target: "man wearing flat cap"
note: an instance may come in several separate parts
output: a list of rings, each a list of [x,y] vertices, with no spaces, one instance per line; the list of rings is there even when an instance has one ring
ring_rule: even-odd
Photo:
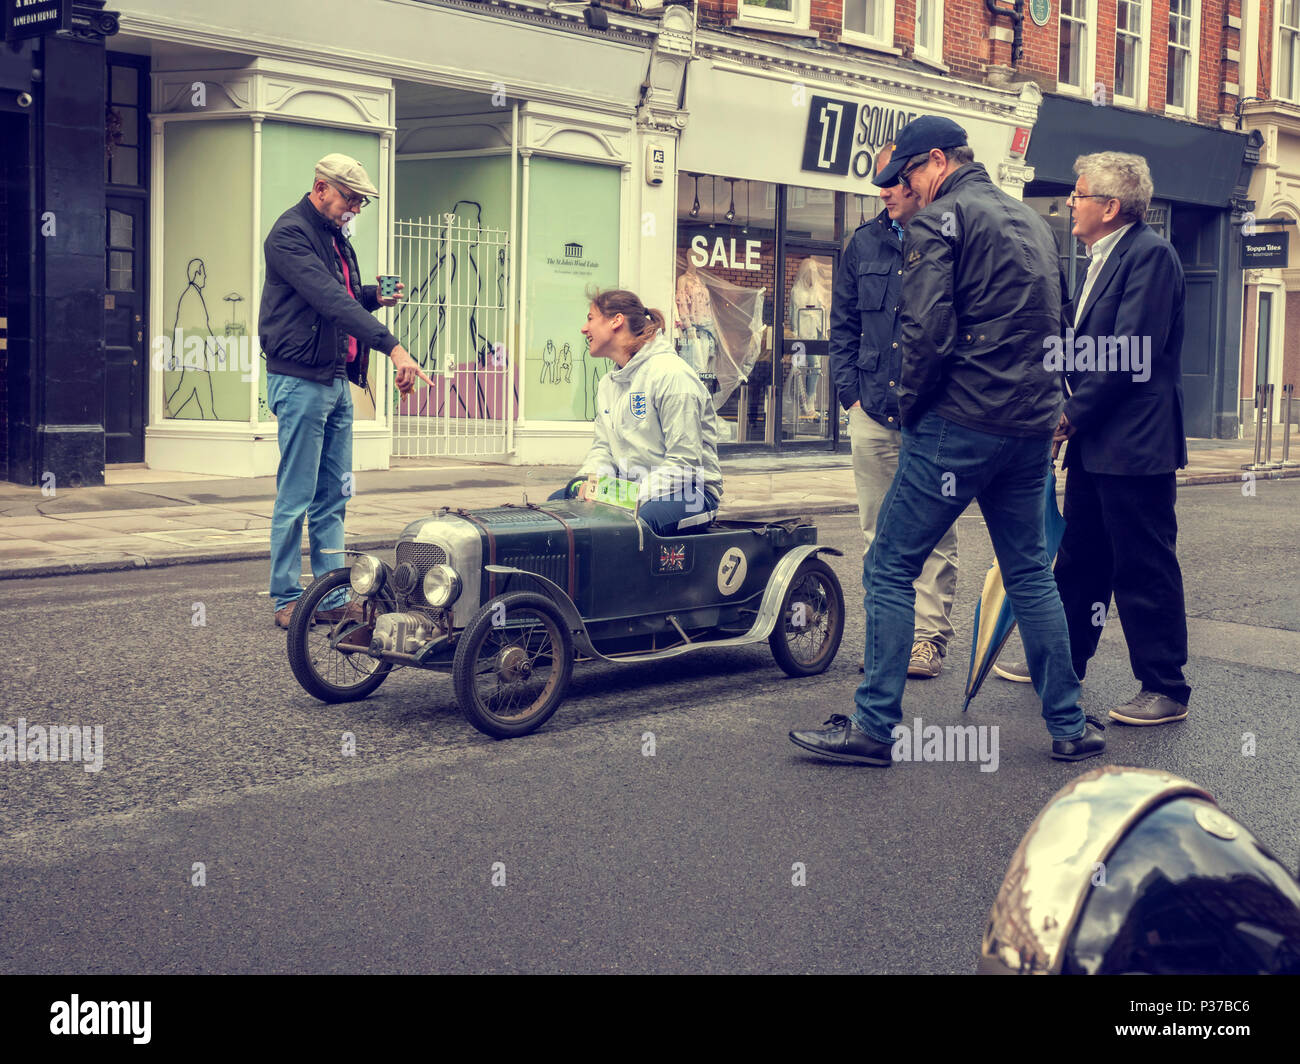
[[[1053,235],[1035,211],[998,189],[968,147],[963,129],[947,118],[926,115],[912,121],[900,131],[890,163],[873,178],[883,188],[900,181],[922,204],[907,227],[904,244],[898,406],[902,429],[897,472],[883,502],[864,568],[867,638],[863,676],[852,716],[834,714],[822,730],[790,732],[795,744],[833,761],[889,767],[914,634],[914,584],[932,550],[973,499],[979,501],[1021,634],[1055,759],[1075,761],[1103,752],[1102,725],[1082,712],[1066,620],[1046,549],[1043,511],[1054,435],[1063,399],[1060,379],[1044,364],[1045,339],[1062,335],[1064,282]]]
[[[364,388],[370,349],[375,348],[393,359],[398,390],[408,393],[418,377],[432,383],[394,336],[372,314],[381,306],[394,306],[402,296],[380,297],[377,285],[363,285],[355,252],[342,227],[379,193],[361,163],[337,152],[318,161],[311,191],[278,218],[264,242],[265,274],[259,317],[260,341],[267,360],[267,403],[278,422],[280,457],[271,533],[271,593],[277,626],[287,628],[300,595],[302,525],[306,516],[313,574],[318,577],[337,567],[344,542],[344,519],[352,462],[352,406],[350,382]],[[318,620],[334,624],[342,610],[318,610]]]

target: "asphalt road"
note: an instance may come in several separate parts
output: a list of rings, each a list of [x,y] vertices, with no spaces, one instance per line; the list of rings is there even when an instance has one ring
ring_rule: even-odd
[[[1000,727],[997,772],[969,763],[898,764],[886,771],[829,764],[802,754],[785,734],[850,709],[862,644],[859,535],[854,517],[822,517],[821,539],[846,551],[835,563],[850,607],[842,654],[822,677],[788,680],[765,647],[699,653],[669,666],[579,666],[566,703],[539,734],[497,743],[472,730],[455,708],[447,679],[400,669],[365,703],[324,706],[303,693],[287,670],[283,634],[272,627],[263,564],[229,564],[5,583],[3,723],[102,725],[103,770],[67,763],[0,764],[0,894],[8,903],[0,972],[771,972],[972,972],[989,907],[1015,845],[1043,803],[1083,767],[1054,763],[1032,690],[991,678],[966,722]],[[1293,870],[1300,851],[1300,682],[1300,596],[1295,549],[1300,482],[1261,482],[1253,499],[1231,485],[1185,489],[1180,500],[1181,545],[1192,631],[1193,714],[1182,724],[1152,729],[1109,728],[1106,762],[1164,768],[1207,787]],[[908,683],[904,718],[958,724],[975,597],[992,554],[977,511],[962,518],[956,642],[940,678]],[[1085,687],[1086,708],[1101,712],[1135,693],[1119,624],[1109,624]],[[356,756],[342,755],[342,733],[355,734]],[[654,733],[655,756],[643,756],[644,733]],[[193,625],[194,603],[203,603],[206,625]],[[1255,735],[1255,755],[1241,753],[1246,732]],[[799,862],[807,885],[792,884]]]

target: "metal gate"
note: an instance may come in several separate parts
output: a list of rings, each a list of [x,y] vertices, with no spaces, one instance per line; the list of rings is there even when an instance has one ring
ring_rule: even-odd
[[[405,285],[405,297],[398,307],[393,332],[434,382],[432,388],[421,381],[405,398],[392,390],[393,455],[398,456],[501,456],[513,449],[513,424],[518,410],[518,372],[510,345],[514,324],[510,274],[509,232],[481,226],[479,205],[460,203],[448,215],[395,222],[395,270]],[[453,213],[468,207],[468,214]]]

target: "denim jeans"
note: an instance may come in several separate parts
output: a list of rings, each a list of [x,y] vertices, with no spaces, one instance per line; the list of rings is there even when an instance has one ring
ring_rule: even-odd
[[[353,409],[349,381],[340,377],[325,385],[290,375],[267,374],[267,404],[277,419],[280,454],[271,531],[271,596],[276,610],[297,600],[303,592],[300,581],[303,519],[307,519],[312,574],[317,577],[346,564],[343,555],[323,553],[344,548],[344,513],[351,490]],[[322,608],[330,608],[336,603],[323,603]]]
[[[1021,633],[1030,673],[1052,739],[1077,739],[1086,731],[1079,703],[1080,685],[1072,667],[1068,627],[1046,549],[1044,529],[1044,494],[1051,461],[1049,436],[1026,439],[988,434],[959,425],[931,412],[911,427],[904,427],[897,473],[880,509],[875,537],[864,563],[866,638],[863,680],[856,693],[854,719],[875,741],[893,742],[892,729],[902,718],[901,705],[913,636],[915,594],[913,584],[932,550],[972,500],[978,499]]]

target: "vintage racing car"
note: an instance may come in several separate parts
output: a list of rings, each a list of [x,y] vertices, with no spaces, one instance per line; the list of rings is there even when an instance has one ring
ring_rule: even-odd
[[[704,532],[663,539],[625,508],[577,499],[470,511],[446,509],[407,525],[398,540],[392,565],[371,554],[347,551],[351,564],[320,577],[306,590],[291,622],[287,644],[292,672],[307,692],[326,702],[358,700],[376,690],[396,665],[451,672],[458,703],[473,726],[498,739],[525,735],[542,725],[562,701],[575,661],[647,662],[665,660],[706,648],[739,646],[767,640],[777,664],[791,676],[810,676],[826,670],[837,653],[844,631],[844,600],[839,580],[819,553],[842,553],[817,544],[817,529],[801,519],[717,522]]]

